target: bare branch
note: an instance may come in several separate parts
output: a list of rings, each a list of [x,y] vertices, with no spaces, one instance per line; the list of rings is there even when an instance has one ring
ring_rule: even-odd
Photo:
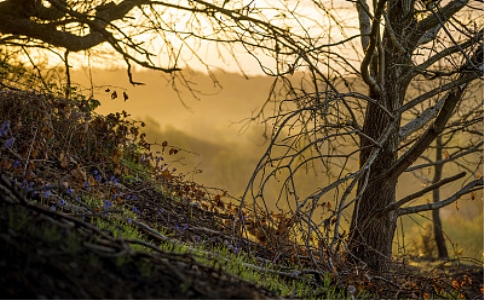
[[[465,176],[467,172],[462,172],[455,175],[441,180],[417,192],[407,196],[400,200],[389,205],[383,209],[376,212],[374,217],[379,218],[384,215],[391,211],[395,210],[405,204],[412,200],[417,198],[431,191],[439,188],[445,184],[455,181]]]
[[[410,167],[405,170],[405,172],[410,172],[423,168],[439,164],[441,164],[457,160],[457,159],[476,152],[482,151],[481,145],[482,146],[484,145],[484,141],[481,141],[476,145],[460,153],[453,155],[452,155],[444,160],[437,161]]]
[[[446,98],[451,94],[447,93],[447,94],[433,106],[425,110],[417,117],[401,127],[399,131],[399,135],[400,139],[404,139],[414,132],[425,126],[428,122],[436,116],[442,107],[444,103]]]
[[[421,95],[414,99],[409,101],[396,110],[397,113],[401,113],[432,97],[441,93],[448,90],[454,89],[459,86],[465,85],[472,81],[476,79],[480,76],[477,72],[474,73],[466,74],[463,76],[461,76],[456,80],[445,84]]]
[[[465,91],[466,85],[454,87],[453,89],[446,98],[442,107],[433,125],[424,133],[420,139],[416,141],[414,145],[387,171],[382,174],[383,179],[388,177],[395,178],[405,171],[427,148],[438,135],[442,132],[445,127],[445,125],[452,115],[455,107]]]
[[[450,19],[450,18],[464,7],[465,7],[469,0],[454,0],[447,4],[447,5],[440,9],[441,16],[439,18],[435,13],[429,16],[418,23],[417,22],[416,28],[406,39],[408,43],[414,43],[414,47],[423,44],[420,39],[426,34],[432,34],[436,29],[436,27],[441,26],[440,19],[446,20]]]
[[[466,49],[473,46],[482,41],[484,34],[484,29],[481,29],[476,35],[462,43],[458,45],[455,45],[451,47],[447,47],[441,51],[435,54],[429,58],[421,64],[416,67],[419,69],[426,69],[441,59],[455,53],[462,52]]]
[[[56,47],[63,47],[72,51],[73,52],[89,49],[100,44],[105,41],[105,37],[99,32],[93,32],[84,36],[78,36],[72,33],[59,31],[47,24],[38,24],[37,22],[26,19],[19,19],[14,17],[4,16],[2,15],[0,19],[0,32],[4,33],[8,33],[16,35],[29,36],[29,37],[41,40]]]
[[[421,46],[419,45],[425,44],[432,41],[436,38],[442,27],[442,26],[439,22],[434,28],[430,29],[423,34],[417,42],[416,47]]]
[[[450,197],[446,199],[439,202],[420,205],[411,207],[401,208],[397,210],[397,215],[400,216],[426,211],[439,209],[444,207],[454,202],[464,195],[469,193],[475,190],[479,187],[484,187],[484,178],[480,178],[482,179],[475,180],[469,183],[456,193]]]
[[[361,64],[361,71],[362,77],[365,82],[375,93],[381,93],[381,88],[373,77],[370,73],[369,68],[370,63],[374,55],[377,46],[381,41],[378,40],[378,33],[380,29],[380,24],[381,18],[383,14],[385,5],[387,1],[385,0],[380,0],[375,10],[375,13],[372,24],[369,39],[369,44],[366,50],[366,52]],[[366,30],[366,28],[363,29]]]
[[[369,7],[366,1],[367,0],[359,0],[357,1],[356,2],[356,6],[358,14],[359,22],[359,27],[361,35],[361,42],[364,53],[367,53],[370,42],[370,32],[371,28],[370,15]]]

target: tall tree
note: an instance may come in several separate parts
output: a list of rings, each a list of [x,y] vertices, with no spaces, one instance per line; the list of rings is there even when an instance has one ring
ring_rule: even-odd
[[[331,267],[342,245],[350,257],[376,270],[388,270],[392,249],[392,242],[398,216],[440,208],[481,187],[484,180],[472,178],[472,174],[458,174],[441,180],[431,186],[397,200],[397,189],[406,190],[399,183],[402,174],[411,167],[438,136],[449,129],[448,120],[461,113],[454,108],[464,100],[469,86],[483,76],[483,42],[482,1],[455,0],[441,1],[387,0],[340,2],[336,8],[331,1],[212,1],[190,0],[183,1],[125,0],[116,1],[50,0],[7,0],[0,3],[0,45],[20,49],[29,55],[34,47],[60,54],[69,70],[68,54],[80,51],[91,53],[105,43],[126,62],[130,82],[136,84],[132,68],[134,64],[168,73],[174,83],[178,80],[190,88],[191,81],[179,70],[193,63],[188,57],[196,59],[210,71],[209,65],[198,50],[208,43],[215,54],[238,61],[242,52],[256,59],[264,73],[275,78],[267,104],[275,103],[275,119],[270,119],[273,131],[269,148],[257,167],[244,199],[269,210],[283,206],[288,214],[295,241],[305,241],[306,251],[315,263],[329,255]],[[452,196],[437,203],[405,207],[411,199],[467,175],[467,184],[455,190]],[[425,93],[413,96],[409,92],[410,83],[422,79],[441,82],[439,86]],[[271,203],[263,193],[270,179],[285,176],[277,200]],[[303,172],[309,177],[309,166],[313,167],[316,174],[324,173],[327,179],[310,181],[314,192],[299,192],[296,188],[309,182],[297,175]],[[426,108],[420,116],[407,120],[410,111],[425,104]],[[341,227],[352,206],[353,210],[348,235]],[[466,120],[470,125],[483,117],[472,115]],[[303,71],[299,81],[291,80],[297,71]],[[353,23],[346,12],[358,18],[358,24]],[[323,217],[322,222],[315,219],[320,213]],[[263,178],[260,185],[255,184],[257,178]]]

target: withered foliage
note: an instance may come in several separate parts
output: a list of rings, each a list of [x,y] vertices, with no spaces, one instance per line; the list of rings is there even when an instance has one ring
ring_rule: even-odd
[[[315,289],[314,297],[325,297],[324,292],[318,291],[322,280],[329,277],[335,287],[353,296],[365,292],[376,297],[426,298],[455,295],[469,298],[482,297],[482,267],[456,267],[452,270],[441,264],[423,271],[403,263],[397,266],[388,274],[376,274],[349,262],[344,251],[331,258],[336,263],[332,266],[327,263],[330,254],[324,240],[311,242],[316,247],[308,249],[298,233],[300,220],[282,213],[245,205],[222,190],[210,190],[197,183],[187,181],[170,164],[170,156],[183,155],[184,150],[165,141],[160,144],[162,150],[157,152],[142,131],[143,123],[130,119],[128,113],[124,112],[100,116],[93,111],[95,100],[75,99],[68,100],[48,94],[20,91],[0,90],[0,154],[1,232],[10,232],[1,236],[5,264],[0,263],[1,282],[7,295],[62,297],[124,297],[130,295],[137,298],[160,297],[235,297],[233,286],[237,286],[237,296],[248,298],[276,297],[275,293],[227,274],[218,266],[207,267],[196,261],[190,254],[178,255],[162,251],[157,246],[164,242],[226,246],[235,253],[244,252],[254,256],[260,261],[278,265],[285,280],[312,279]],[[61,243],[51,244],[18,235],[14,237],[8,222],[8,214],[21,210],[28,213],[33,226],[46,229],[50,226],[59,226],[66,237],[79,239],[83,247],[80,256],[93,252],[100,262],[95,268],[72,257],[44,254],[62,251]],[[150,242],[116,238],[93,225],[98,219],[123,221],[140,230]],[[136,265],[148,261],[157,275],[149,280],[136,272]],[[33,264],[38,258],[40,267],[55,266],[59,271],[41,277]],[[112,260],[127,253],[131,262],[126,268],[115,267]],[[141,245],[154,250],[148,254],[135,251],[126,245]],[[186,288],[166,288],[164,294],[154,287],[161,282]],[[27,280],[39,282],[20,293]],[[69,260],[77,262],[78,269],[69,266]],[[166,236],[156,231],[162,228],[170,234]],[[97,204],[87,203],[92,199],[102,199]],[[133,212],[135,217],[126,215],[127,210]],[[62,284],[70,287],[60,292]],[[332,210],[328,203],[324,209]],[[305,239],[314,239],[310,234]]]

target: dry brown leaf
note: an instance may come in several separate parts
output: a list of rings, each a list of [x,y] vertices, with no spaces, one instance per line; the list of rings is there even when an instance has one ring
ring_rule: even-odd
[[[69,160],[69,155],[63,152],[61,152],[58,159],[61,167],[64,169],[65,169],[69,166],[70,158]]]
[[[70,172],[72,176],[74,176],[75,179],[80,182],[84,182],[83,183],[87,181],[87,177],[86,172],[81,169],[80,165],[76,165],[78,166],[70,171]]]

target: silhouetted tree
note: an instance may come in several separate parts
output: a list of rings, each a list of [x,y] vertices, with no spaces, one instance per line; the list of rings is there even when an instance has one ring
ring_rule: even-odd
[[[453,0],[449,1],[425,1],[427,5],[415,0],[359,0],[339,3],[337,8],[324,1],[204,1],[196,0],[176,1],[125,0],[117,1],[48,0],[7,0],[0,3],[0,44],[24,49],[27,55],[32,48],[43,48],[61,56],[69,69],[68,58],[70,52],[95,50],[98,45],[107,44],[126,62],[130,83],[136,84],[132,76],[132,64],[168,73],[189,85],[180,69],[190,64],[186,54],[204,64],[199,52],[201,46],[211,42],[213,52],[222,57],[231,56],[236,61],[241,53],[247,53],[256,59],[265,73],[276,78],[267,104],[275,103],[275,119],[268,120],[274,125],[271,143],[255,172],[251,183],[254,205],[270,206],[263,193],[265,185],[271,178],[277,178],[283,185],[275,207],[283,202],[292,222],[285,225],[299,229],[294,234],[295,240],[303,240],[310,257],[317,263],[316,255],[337,258],[342,245],[354,261],[361,262],[378,271],[388,269],[392,253],[392,243],[398,216],[441,208],[462,196],[483,187],[483,178],[470,180],[450,197],[435,203],[404,207],[410,200],[466,175],[458,174],[439,181],[421,191],[396,199],[399,179],[419,158],[439,135],[449,130],[449,120],[460,113],[455,107],[467,100],[464,96],[470,85],[483,76],[483,42],[482,1]],[[315,191],[304,196],[297,191],[298,173],[309,171],[311,165],[318,174],[327,173],[327,181],[311,181]],[[413,97],[408,93],[410,82],[423,79],[430,81],[440,80],[439,87]],[[427,106],[421,115],[402,125],[411,110],[423,104]],[[289,77],[299,70],[304,71],[306,76],[296,84]],[[357,29],[345,12],[341,17],[341,9],[359,17]],[[351,218],[348,235],[340,227],[345,218]],[[483,117],[471,115],[465,122],[476,122]],[[262,177],[261,186],[254,188],[257,177]],[[320,212],[325,216],[321,222],[315,218]],[[353,206],[352,216],[345,212]],[[243,201],[250,201],[247,192]],[[156,61],[158,55],[166,60]]]

